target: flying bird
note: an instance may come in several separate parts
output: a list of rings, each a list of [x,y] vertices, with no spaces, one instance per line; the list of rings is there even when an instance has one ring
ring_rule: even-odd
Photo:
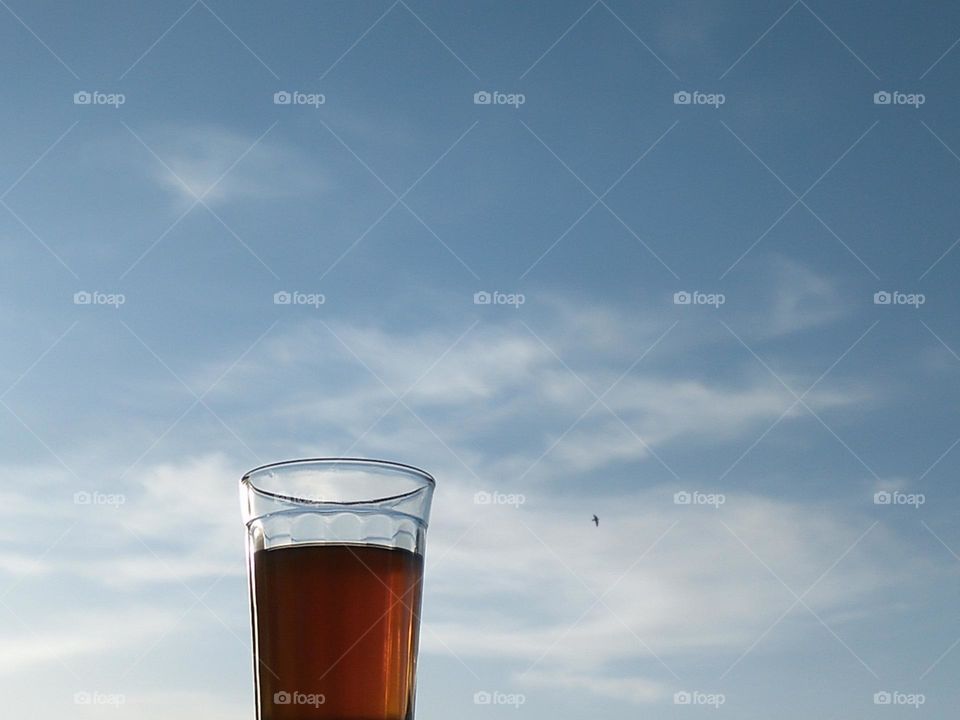
[[[595,513],[592,517],[592,520],[595,524],[595,526],[599,527],[599,519],[597,515]]]

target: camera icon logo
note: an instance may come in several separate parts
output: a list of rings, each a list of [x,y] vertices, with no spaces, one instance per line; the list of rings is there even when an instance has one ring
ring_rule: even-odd
[[[78,705],[90,705],[92,702],[92,697],[91,692],[82,691],[74,693],[73,697],[74,703]]]
[[[891,304],[892,300],[892,296],[890,292],[884,291],[879,291],[874,294],[873,302],[877,305],[887,305]]]
[[[474,494],[474,503],[478,505],[487,505],[491,504],[492,500],[492,494],[486,491],[480,491]]]
[[[274,704],[279,705],[289,705],[292,701],[292,697],[290,693],[285,691],[279,691],[273,694],[273,700]]]
[[[873,100],[874,104],[879,105],[887,105],[891,104],[892,100],[892,96],[890,92],[886,91],[879,91],[874,93]]]
[[[873,702],[877,705],[887,705],[892,704],[892,694],[887,691],[881,691],[874,694]]]
[[[674,494],[673,498],[675,504],[680,505],[687,505],[691,504],[692,498],[691,494],[686,491],[681,491]]]
[[[292,94],[286,91],[279,91],[274,93],[273,100],[274,104],[279,105],[287,105],[291,104],[292,100]]]
[[[687,305],[691,304],[692,298],[691,294],[686,291],[680,291],[673,294],[673,300],[674,304],[679,305]]]
[[[479,291],[474,293],[473,300],[474,304],[479,305],[487,305],[492,303],[492,297],[490,293],[486,291]]]
[[[74,104],[79,105],[88,105],[92,103],[92,94],[87,91],[81,91],[74,93],[73,98]]]
[[[292,294],[287,291],[279,291],[273,294],[273,301],[275,305],[287,305],[291,304],[292,300]]]
[[[488,105],[492,103],[492,96],[490,92],[484,91],[479,91],[474,93],[473,100],[474,104],[479,105]]]
[[[474,693],[473,700],[474,704],[479,705],[487,705],[491,704],[492,698],[491,693],[484,691],[479,691]]]
[[[891,492],[885,491],[879,491],[874,494],[874,504],[879,505],[891,505],[893,496]]]
[[[686,691],[681,691],[674,693],[673,700],[674,704],[679,705],[687,705],[691,704],[692,698],[691,693]]]
[[[73,294],[73,300],[74,304],[79,305],[87,305],[91,304],[92,300],[92,294],[86,291],[79,291]]]
[[[687,91],[679,91],[674,93],[673,98],[674,104],[679,105],[687,105],[691,104],[692,100],[692,95]]]
[[[83,491],[77,491],[73,496],[74,503],[78,505],[87,505],[91,504],[92,500],[91,492]]]

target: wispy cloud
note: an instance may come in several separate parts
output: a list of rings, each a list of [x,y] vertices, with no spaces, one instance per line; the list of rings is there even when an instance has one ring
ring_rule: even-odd
[[[802,263],[780,256],[773,256],[766,260],[768,277],[774,299],[764,314],[764,326],[769,334],[777,336],[805,330],[837,320],[850,313],[850,300],[844,297],[836,280],[816,272]]]
[[[785,412],[785,424],[807,416],[787,390],[746,352],[738,352],[721,379],[699,371],[682,372],[669,358],[718,356],[721,341],[732,342],[729,334],[715,318],[704,313],[678,321],[675,329],[663,317],[628,315],[614,308],[546,299],[542,309],[520,318],[478,316],[475,328],[462,319],[439,328],[397,330],[375,324],[305,321],[268,337],[259,358],[234,372],[214,393],[220,401],[248,405],[251,417],[322,435],[336,448],[358,440],[363,451],[384,454],[408,451],[414,438],[430,439],[432,424],[443,428],[442,438],[465,457],[484,458],[490,473],[499,477],[547,479],[573,475],[650,457],[650,453],[674,443],[694,445],[749,442]],[[801,328],[794,318],[802,281],[766,288],[783,308],[775,333]],[[814,409],[849,406],[865,400],[868,390],[822,389],[812,391],[804,400]],[[311,373],[320,366],[329,382],[319,391],[277,380]],[[271,396],[268,404],[250,394],[251,386]],[[779,371],[792,382],[789,366]],[[573,331],[588,326],[587,334]]]
[[[525,676],[525,682],[530,685],[538,685],[561,690],[585,690],[595,695],[626,701],[632,704],[644,704],[661,700],[666,692],[664,684],[641,677],[626,677],[604,676],[563,672],[549,672],[533,671]]]
[[[17,629],[16,625],[8,624],[0,636],[5,651],[0,656],[0,674],[20,674],[34,672],[36,667],[56,664],[79,675],[83,663],[98,655],[128,652],[134,657],[140,648],[162,637],[178,617],[174,612],[145,603],[112,606],[101,610],[77,609],[73,613],[61,612],[55,617],[38,618],[33,616],[27,629]]]
[[[721,377],[686,371],[670,360],[680,352],[713,352],[724,332],[709,314],[690,315],[672,336],[669,323],[655,315],[626,314],[610,307],[549,299],[524,316],[491,315],[423,328],[394,328],[378,323],[300,321],[284,324],[211,392],[210,402],[230,428],[246,438],[282,434],[289,454],[338,454],[358,442],[355,453],[422,462],[441,478],[431,532],[429,601],[422,647],[429,653],[455,653],[468,664],[499,659],[518,685],[575,687],[631,704],[664,698],[691,655],[715,663],[719,672],[772,624],[794,599],[763,563],[800,594],[870,525],[862,513],[729,489],[721,510],[673,504],[673,492],[691,487],[645,480],[655,450],[690,456],[712,442],[744,446],[788,408],[793,398],[749,355]],[[118,488],[126,502],[114,511],[59,506],[58,512],[91,528],[44,558],[13,548],[0,557],[0,572],[12,578],[39,575],[51,583],[78,576],[111,592],[122,587],[133,594],[113,599],[117,614],[135,613],[154,589],[201,590],[225,575],[237,581],[244,571],[236,485],[246,461],[209,451],[210,440],[190,434],[172,453],[146,458]],[[895,536],[879,527],[859,550],[843,560],[842,584],[827,578],[805,600],[820,616],[839,624],[874,611],[875,592],[900,580],[885,562],[903,552]],[[117,652],[119,640],[97,642],[83,633],[43,641],[44,651],[12,637],[10,668],[74,655]],[[818,622],[800,607],[754,653],[787,648]],[[480,489],[526,494],[521,508],[476,505],[474,495]],[[843,407],[858,399],[846,392],[820,390],[806,398],[812,407]],[[50,509],[14,493],[7,507],[16,509],[16,522],[25,523]],[[831,294],[794,267],[785,272],[819,297]],[[781,331],[788,331],[798,300],[785,300]],[[219,359],[185,374],[190,379],[209,376]],[[588,521],[594,512],[602,518],[599,529]],[[627,368],[653,346],[649,358]],[[620,477],[603,484],[614,468]]]
[[[158,184],[188,205],[201,195],[208,204],[219,204],[239,200],[265,201],[288,197],[301,197],[323,191],[329,182],[317,159],[311,160],[305,156],[304,151],[270,135],[258,140],[258,134],[248,134],[220,126],[201,125],[164,126],[139,135],[156,157],[143,148],[143,165]]]
[[[468,487],[447,485],[439,499],[431,553],[440,558],[431,575],[431,633],[424,638],[425,650],[442,654],[452,651],[466,658],[510,658],[516,682],[561,684],[575,677],[578,685],[603,695],[640,702],[655,701],[685,668],[684,656],[715,664],[718,674],[770,627],[795,601],[780,579],[799,594],[806,592],[872,523],[861,513],[850,514],[815,503],[794,503],[744,494],[729,494],[720,510],[673,504],[675,486],[648,488],[605,499],[554,497],[546,490],[531,496],[520,508],[475,505]],[[837,576],[823,578],[804,601],[829,622],[840,623],[877,610],[877,591],[905,580],[920,581],[923,574],[902,561],[908,556],[896,536],[876,528],[862,546],[845,558]],[[766,655],[784,650],[813,628],[827,632],[804,607],[798,607],[754,653]],[[640,662],[644,674],[628,683],[610,682],[610,668]],[[594,511],[602,518],[598,529],[588,521]],[[448,539],[468,533],[453,546]]]

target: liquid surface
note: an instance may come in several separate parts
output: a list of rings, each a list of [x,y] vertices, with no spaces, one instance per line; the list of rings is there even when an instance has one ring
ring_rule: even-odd
[[[412,720],[423,562],[422,556],[405,550],[359,545],[296,545],[254,552],[252,579],[253,620],[260,720]]]

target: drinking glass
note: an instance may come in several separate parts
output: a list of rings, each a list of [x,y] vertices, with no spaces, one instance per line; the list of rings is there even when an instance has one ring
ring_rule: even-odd
[[[415,467],[386,461],[349,458],[330,458],[287,461],[263,466],[248,472],[239,483],[245,528],[252,625],[257,720],[413,720],[425,538],[434,484],[433,476]]]

